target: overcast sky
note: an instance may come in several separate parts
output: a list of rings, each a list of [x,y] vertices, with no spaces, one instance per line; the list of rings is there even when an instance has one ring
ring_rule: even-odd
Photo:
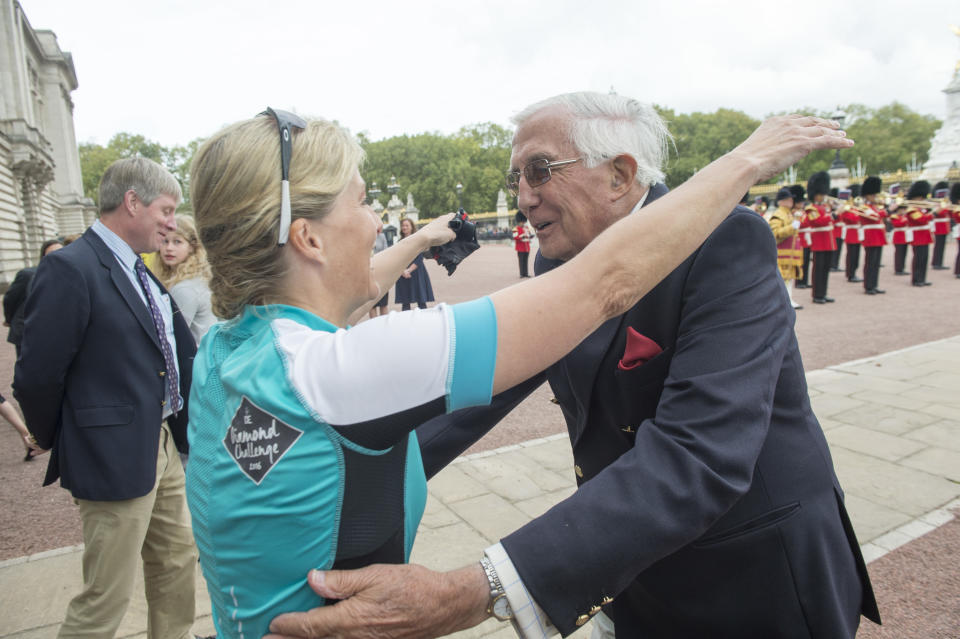
[[[960,55],[960,40],[948,25],[960,25],[960,0],[810,0],[799,2],[736,0],[448,0],[442,1],[290,0],[20,0],[34,29],[53,29],[63,50],[73,53],[80,88],[73,93],[77,139],[105,144],[116,131],[139,133],[168,146],[211,134],[225,124],[255,115],[268,105],[333,119],[374,139],[430,131],[450,133],[467,124],[490,121],[509,126],[509,117],[526,105],[550,95],[577,90],[614,91],[684,113],[730,107],[756,117],[804,106],[832,110],[839,104],[862,103],[875,108],[897,100],[919,112],[945,118],[945,89]]]

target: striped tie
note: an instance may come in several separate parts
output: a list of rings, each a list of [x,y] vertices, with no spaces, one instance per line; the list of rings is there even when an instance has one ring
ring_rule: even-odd
[[[141,258],[137,257],[135,264],[135,270],[142,289],[145,295],[161,347],[164,358],[166,371],[166,377],[171,406],[174,415],[181,409],[181,403],[179,392],[179,379],[172,349],[167,339],[164,321],[159,308],[154,299],[149,286],[146,268]]]

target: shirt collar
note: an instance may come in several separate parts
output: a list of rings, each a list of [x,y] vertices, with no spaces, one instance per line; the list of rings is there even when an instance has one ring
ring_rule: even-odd
[[[133,270],[138,256],[132,249],[123,239],[102,223],[98,218],[90,228],[101,238],[118,260],[122,264],[129,270]]]

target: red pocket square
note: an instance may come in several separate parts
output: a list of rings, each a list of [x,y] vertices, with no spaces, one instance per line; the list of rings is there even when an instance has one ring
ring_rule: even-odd
[[[656,342],[641,334],[631,327],[627,327],[627,339],[624,353],[618,364],[619,370],[630,370],[644,364],[663,351]]]

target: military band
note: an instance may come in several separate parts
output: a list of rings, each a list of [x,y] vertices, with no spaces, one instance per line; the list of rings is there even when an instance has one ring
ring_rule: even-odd
[[[884,246],[891,243],[894,247],[894,272],[898,275],[911,275],[911,285],[918,287],[930,286],[927,276],[928,261],[938,270],[950,269],[943,264],[947,235],[957,243],[957,255],[953,270],[956,278],[960,279],[960,184],[938,183],[930,200],[931,188],[928,182],[920,180],[911,185],[906,197],[899,196],[899,185],[893,185],[888,193],[884,193],[881,179],[876,176],[867,177],[862,184],[838,192],[838,197],[830,197],[830,177],[825,171],[811,175],[806,190],[800,185],[780,187],[774,200],[775,208],[768,209],[765,215],[777,244],[779,268],[793,306],[799,308],[792,295],[793,288],[812,288],[813,303],[823,304],[835,301],[827,293],[830,271],[838,249],[838,241],[847,244],[845,276],[848,282],[863,283],[865,295],[885,294],[878,284]],[[912,249],[911,270],[905,271],[908,247]],[[859,277],[861,245],[863,257],[862,278]],[[932,263],[930,259],[930,245],[934,246]]]

